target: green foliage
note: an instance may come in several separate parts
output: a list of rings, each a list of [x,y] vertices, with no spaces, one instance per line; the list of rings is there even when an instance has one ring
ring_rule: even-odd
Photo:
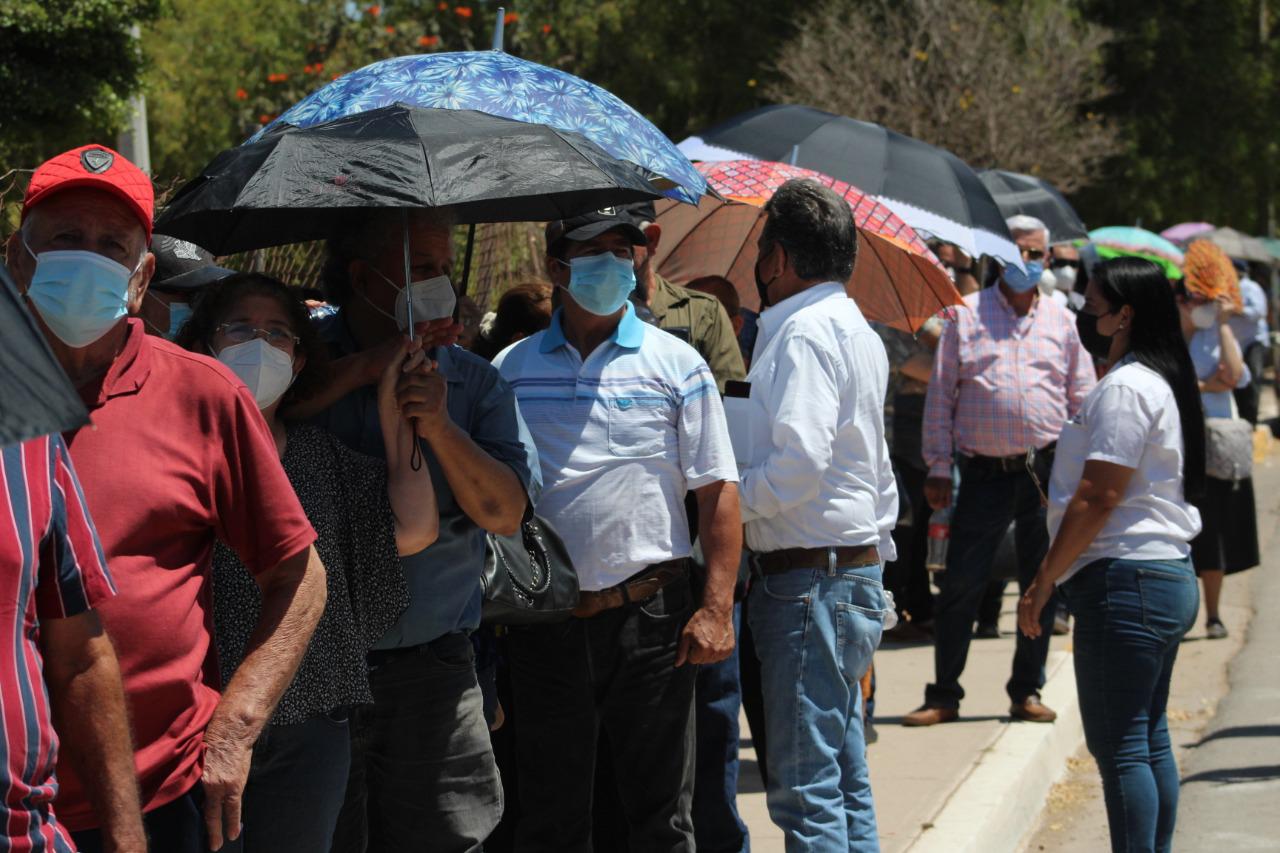
[[[66,149],[91,141],[111,143],[127,118],[127,99],[139,86],[143,62],[136,40],[129,33],[130,24],[154,19],[162,12],[162,0],[5,0],[0,5],[0,91],[5,93],[4,113],[0,117],[0,163],[27,166]]]
[[[1266,231],[1276,195],[1273,175],[1279,164],[1275,142],[1280,131],[1280,97],[1277,93],[1280,58],[1272,25],[1280,5],[1272,0],[1155,0],[1139,8],[1124,0],[1087,0],[1082,5],[1088,18],[1112,29],[1116,36],[1104,52],[1114,94],[1100,104],[1103,111],[1121,122],[1126,130],[1126,149],[1109,164],[1094,187],[1079,196],[1081,212],[1091,225],[1136,222],[1159,228],[1185,220],[1206,220],[1255,233]]]

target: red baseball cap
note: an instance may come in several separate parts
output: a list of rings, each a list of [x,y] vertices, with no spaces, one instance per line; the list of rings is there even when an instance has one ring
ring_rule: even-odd
[[[36,169],[27,188],[22,210],[22,220],[39,203],[55,193],[77,187],[92,187],[112,193],[126,203],[142,223],[149,243],[151,238],[154,213],[154,190],[150,178],[129,160],[111,149],[100,145],[86,145],[63,153],[46,161]]]

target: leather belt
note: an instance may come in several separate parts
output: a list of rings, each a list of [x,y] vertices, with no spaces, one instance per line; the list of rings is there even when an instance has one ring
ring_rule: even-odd
[[[779,574],[800,569],[815,569],[828,570],[832,565],[832,556],[834,552],[834,565],[838,567],[854,568],[880,564],[878,548],[873,545],[859,546],[843,546],[824,548],[792,548],[754,554],[754,564],[759,574],[766,575]]]
[[[964,466],[973,468],[979,471],[993,471],[1003,473],[1025,473],[1027,469],[1027,453],[1021,453],[1008,456],[994,457],[974,454],[961,456]],[[1051,459],[1056,449],[1056,442],[1053,442],[1035,451],[1035,456],[1044,458]]]
[[[605,611],[622,607],[627,604],[646,600],[674,581],[689,577],[689,561],[686,557],[653,565],[620,584],[599,591],[580,591],[578,604],[573,611],[573,616],[586,619]]]

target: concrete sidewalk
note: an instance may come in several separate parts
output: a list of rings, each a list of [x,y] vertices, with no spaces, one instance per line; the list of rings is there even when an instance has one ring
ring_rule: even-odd
[[[1053,638],[1044,701],[1060,713],[1059,722],[1049,725],[1010,722],[1004,686],[1010,674],[1014,645],[1016,584],[1011,584],[1005,599],[1001,639],[973,640],[963,683],[967,694],[960,721],[926,729],[902,728],[901,717],[921,704],[925,684],[933,679],[932,644],[884,644],[876,654],[877,690],[876,724],[880,740],[868,750],[882,849],[887,853],[937,851],[1012,851],[1034,825],[1045,797],[1082,741],[1068,637]],[[738,804],[751,831],[752,850],[761,853],[784,850],[781,834],[769,819],[745,720]]]

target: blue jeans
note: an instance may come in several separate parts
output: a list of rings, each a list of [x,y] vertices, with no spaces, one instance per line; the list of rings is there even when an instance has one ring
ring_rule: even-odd
[[[865,751],[860,682],[880,641],[886,610],[881,565],[832,570],[799,570],[756,578],[751,594],[749,619],[762,669],[769,769],[767,802],[771,818],[784,832],[787,851],[878,851],[879,843]]]
[[[1033,482],[1025,472],[989,473],[970,468],[962,473],[960,489],[953,507],[946,570],[939,579],[940,593],[935,609],[935,682],[926,686],[925,701],[956,709],[965,695],[960,683],[973,631],[997,551],[1010,523],[1014,522],[1019,588],[1026,591],[1047,552],[1049,542],[1045,511]],[[1054,620],[1055,604],[1043,609],[1041,638],[1033,640],[1017,632],[1012,674],[1005,690],[1015,704],[1037,694],[1045,682],[1045,667]]]
[[[739,650],[737,643],[727,660],[698,667],[695,691],[695,715],[696,737],[695,782],[692,810],[696,847],[702,853],[750,853],[748,830],[737,810],[736,802],[739,768],[739,717],[742,696],[739,681]],[[740,633],[742,608],[739,602],[734,607],[734,634]]]
[[[1114,853],[1141,853],[1171,850],[1180,781],[1167,728],[1166,711],[1170,680],[1180,641],[1195,621],[1199,602],[1197,581],[1189,559],[1174,561],[1133,561],[1106,559],[1093,562],[1060,587],[1076,620],[1074,640],[1076,678],[1087,744],[1100,769]]]

